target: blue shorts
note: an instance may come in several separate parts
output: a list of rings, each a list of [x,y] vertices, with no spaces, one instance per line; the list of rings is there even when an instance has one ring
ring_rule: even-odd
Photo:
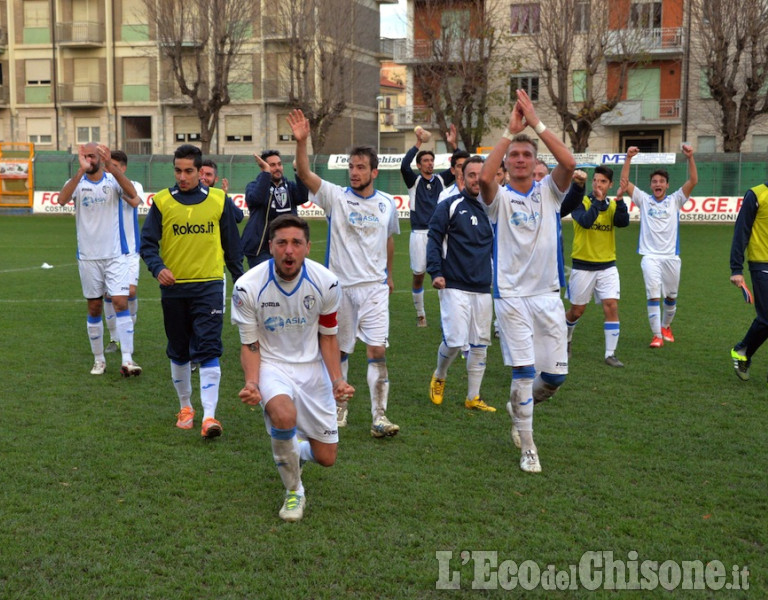
[[[223,292],[219,291],[195,297],[183,298],[161,298],[165,329],[168,340],[166,353],[171,360],[182,364],[190,361],[202,363],[209,359],[221,357],[223,349],[221,337],[223,326]]]

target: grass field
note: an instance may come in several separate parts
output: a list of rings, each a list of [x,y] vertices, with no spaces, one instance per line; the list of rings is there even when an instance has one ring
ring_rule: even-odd
[[[145,270],[142,274],[135,357],[145,370],[141,377],[121,381],[115,356],[109,354],[107,374],[93,378],[75,255],[74,220],[70,217],[0,216],[0,321],[3,330],[0,345],[0,598],[276,598],[333,598],[584,597],[767,598],[766,375],[768,354],[755,356],[752,381],[740,383],[732,372],[728,352],[746,329],[754,314],[727,280],[731,225],[681,226],[683,271],[674,343],[652,351],[637,247],[637,224],[617,234],[622,289],[619,357],[627,366],[620,371],[603,365],[602,310],[591,304],[576,331],[569,377],[555,399],[537,407],[534,423],[544,473],[534,476],[519,471],[519,452],[511,444],[505,407],[511,372],[501,364],[498,343],[491,348],[482,395],[500,410],[494,414],[470,413],[463,408],[466,377],[461,359],[450,370],[443,406],[431,405],[427,390],[440,337],[437,293],[427,291],[429,328],[417,330],[410,294],[406,230],[396,241],[395,292],[391,299],[390,418],[401,425],[401,435],[384,441],[371,439],[363,347],[353,357],[349,376],[359,395],[350,403],[350,426],[342,431],[338,463],[329,470],[311,464],[303,471],[308,503],[303,522],[285,525],[277,516],[283,493],[259,410],[244,406],[236,396],[242,384],[237,330],[226,322],[219,415],[225,434],[214,442],[201,441],[198,429],[184,432],[173,427],[178,404],[170,379],[157,285]],[[732,566],[749,567],[748,591],[660,589],[625,593],[577,586],[564,590],[473,590],[480,551],[495,551],[499,561],[531,562],[565,572],[589,551],[611,551],[615,560],[723,562],[726,583],[733,583]],[[324,222],[313,221],[313,258],[322,259],[325,241]],[[437,552],[443,552],[444,580],[459,583],[459,591],[436,590],[441,564]]]

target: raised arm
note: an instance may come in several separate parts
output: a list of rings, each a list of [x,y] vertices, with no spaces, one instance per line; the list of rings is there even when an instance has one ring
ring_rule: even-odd
[[[481,170],[480,177],[480,181],[481,197],[486,205],[490,205],[493,201],[498,191],[498,184],[496,180],[496,174],[503,161],[508,148],[515,135],[521,132],[525,127],[523,116],[517,101],[513,109],[506,129],[502,136],[486,159]]]
[[[296,159],[297,173],[308,189],[314,194],[318,192],[322,183],[322,179],[310,170],[307,145],[310,134],[310,125],[308,120],[300,109],[295,109],[287,116],[287,121],[292,130],[293,135],[296,140]]]
[[[113,163],[111,157],[111,152],[107,146],[99,144],[98,150],[104,170],[113,176],[123,190],[122,198],[131,206],[135,208],[141,203],[141,199],[138,195],[135,188],[132,183],[119,168],[113,168]]]
[[[65,183],[58,196],[57,201],[62,206],[67,204],[71,199],[74,192],[83,176],[90,166],[85,157],[85,148],[81,145],[78,151],[79,168],[75,175]]]
[[[626,155],[620,178],[620,185],[626,192],[631,199],[634,194],[635,186],[629,180],[629,176],[631,165],[631,159],[639,153],[639,149],[634,146],[627,149]]]
[[[682,145],[682,151],[688,161],[688,166],[689,176],[687,181],[682,185],[682,190],[686,198],[690,197],[691,193],[698,182],[698,175],[692,146],[688,145]]]

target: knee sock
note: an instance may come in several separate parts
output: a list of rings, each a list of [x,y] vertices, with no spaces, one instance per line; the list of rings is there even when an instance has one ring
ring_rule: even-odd
[[[115,310],[111,298],[104,298],[103,310],[104,316],[110,336],[110,341],[117,341],[118,339],[116,316]]]
[[[304,491],[301,479],[299,445],[296,439],[296,428],[286,429],[279,429],[273,426],[271,427],[271,443],[274,461],[277,468],[286,491],[294,491],[303,495]]]
[[[219,388],[221,373],[218,358],[214,358],[201,363],[199,370],[201,401],[204,411],[203,420],[210,417],[215,419],[215,412],[218,404]]]
[[[123,363],[128,361],[132,361],[132,355],[134,348],[134,331],[132,319],[128,310],[124,310],[116,313],[116,325]]]
[[[137,320],[138,298],[134,296],[128,298],[128,307],[134,326]]]
[[[620,322],[605,322],[604,324],[605,348],[605,358],[614,355],[618,344],[620,329]]]
[[[417,316],[425,316],[424,301],[424,294],[423,287],[418,289],[412,289],[412,294],[414,306],[416,310]]]
[[[467,361],[468,390],[467,397],[473,399],[480,395],[480,390],[486,366],[487,347],[483,345],[475,346],[470,344],[470,348]]]
[[[448,348],[443,340],[438,348],[437,361],[437,367],[434,374],[437,378],[444,379],[446,378],[448,369],[454,360],[459,354],[460,348]]]
[[[661,337],[660,307],[660,302],[657,300],[648,300],[647,305],[647,312],[651,330],[654,336]]]
[[[675,316],[676,312],[676,299],[666,299],[665,297],[664,302],[663,315],[662,328],[669,328]]]
[[[94,317],[89,315],[87,318],[87,328],[91,349],[95,360],[105,362],[103,336],[103,322],[101,317]]]
[[[191,395],[192,391],[191,380],[191,367],[190,362],[179,364],[172,360],[170,361],[172,381],[178,397],[179,398],[180,408],[191,407]]]
[[[571,343],[573,335],[575,327],[578,323],[579,319],[574,320],[573,322],[569,321],[566,318],[567,332],[567,341]]]
[[[388,374],[386,359],[368,359],[367,380],[371,398],[371,411],[374,420],[380,416],[384,416],[387,408],[388,394],[389,387]]]
[[[533,393],[534,378],[535,369],[531,366],[529,367],[513,368],[512,383],[510,393],[510,401],[513,407],[514,423],[520,435],[521,441],[521,449],[523,453],[530,449],[537,450],[533,441],[533,412],[534,408]]]

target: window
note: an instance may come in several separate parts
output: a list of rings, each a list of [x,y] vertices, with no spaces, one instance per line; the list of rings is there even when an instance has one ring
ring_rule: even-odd
[[[538,75],[532,74],[524,74],[520,75],[513,75],[510,79],[510,100],[514,102],[516,99],[516,89],[523,89],[529,96],[532,101],[538,101],[539,97],[539,79]]]
[[[662,3],[655,1],[636,1],[631,4],[629,22],[629,29],[657,29],[661,28],[661,21]]]
[[[28,140],[29,142],[43,145],[52,143],[52,131],[53,131],[51,119],[45,118],[28,118],[26,121],[26,125]]]
[[[752,137],[752,152],[760,153],[764,153],[768,152],[768,135],[762,134],[754,134]]]
[[[716,136],[705,135],[701,136],[697,136],[697,145],[695,149],[697,153],[712,153],[716,152]]]
[[[590,17],[590,4],[589,0],[578,0],[575,5],[574,20],[574,33],[585,33],[589,31]]]
[[[123,83],[126,85],[149,85],[150,81],[150,69],[149,58],[141,57],[131,58],[127,57],[123,59]]]
[[[443,37],[447,39],[452,38],[465,38],[469,36],[470,14],[469,10],[444,10],[441,16],[441,26]]]
[[[48,28],[50,23],[50,11],[47,0],[27,0],[23,2],[24,20],[24,27],[29,28]]]
[[[76,142],[79,144],[83,144],[93,142],[100,142],[100,123],[98,118],[75,118]]]
[[[282,114],[276,114],[277,126],[278,142],[290,142],[293,138],[291,129],[286,120],[288,115],[286,112]]]
[[[706,99],[712,98],[711,91],[708,82],[708,78],[707,69],[701,68],[699,76],[699,94],[701,98]]]
[[[227,142],[252,142],[252,115],[227,115],[225,118],[225,134]]]
[[[587,74],[585,70],[576,70],[572,72],[572,78],[573,100],[575,102],[584,102],[587,97]]]
[[[200,131],[200,120],[196,117],[178,116],[174,118],[175,141],[180,142],[189,141],[187,142],[199,141],[201,136]]]
[[[34,86],[51,85],[51,63],[49,59],[29,59],[25,61],[26,84],[29,86]]]
[[[527,34],[538,33],[540,29],[540,5],[537,3],[529,4],[513,4],[511,7],[511,27],[510,32],[513,34]]]

